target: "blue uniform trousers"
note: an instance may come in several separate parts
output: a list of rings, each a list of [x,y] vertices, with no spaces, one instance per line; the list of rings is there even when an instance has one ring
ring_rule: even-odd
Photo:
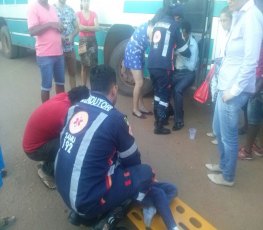
[[[154,175],[150,166],[142,164],[126,168],[125,169],[121,167],[116,168],[112,177],[112,185],[110,189],[103,199],[106,203],[102,204],[99,203],[93,207],[91,213],[85,213],[85,219],[92,219],[107,213],[115,208],[119,206],[124,202],[129,199],[137,200],[141,198],[144,198],[143,194],[146,194],[149,190],[150,187],[153,182]]]
[[[149,69],[150,75],[150,77],[152,81],[154,92],[154,109],[155,117],[156,121],[163,121],[166,119],[169,102],[171,91],[171,71],[170,71],[163,69]]]

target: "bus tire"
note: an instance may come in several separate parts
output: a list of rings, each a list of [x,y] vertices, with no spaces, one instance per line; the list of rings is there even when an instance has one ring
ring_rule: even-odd
[[[129,96],[133,96],[134,82],[132,75],[129,70],[125,69],[123,62],[124,58],[124,54],[126,46],[129,40],[130,39],[126,39],[121,42],[116,46],[111,55],[109,65],[115,70],[117,79],[117,83],[121,94],[124,95]],[[143,87],[142,91],[142,95],[146,95],[152,92],[152,84],[150,79],[149,78],[145,78]]]
[[[2,28],[1,26],[0,37],[2,45],[2,50],[5,57],[11,59],[16,58],[18,55],[18,47],[13,45],[12,44],[11,37],[7,26],[3,26]]]

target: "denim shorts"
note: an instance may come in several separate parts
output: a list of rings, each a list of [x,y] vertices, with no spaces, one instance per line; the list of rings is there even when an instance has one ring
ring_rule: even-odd
[[[248,124],[253,125],[258,125],[263,124],[263,96],[262,92],[254,98],[251,98],[248,103]]]
[[[42,78],[41,85],[41,90],[48,91],[50,91],[52,87],[52,80],[54,76],[55,85],[64,85],[65,81],[64,57],[65,56],[62,55],[58,56],[46,56],[42,57],[38,56],[36,57],[38,66],[39,66],[41,74],[41,80]]]

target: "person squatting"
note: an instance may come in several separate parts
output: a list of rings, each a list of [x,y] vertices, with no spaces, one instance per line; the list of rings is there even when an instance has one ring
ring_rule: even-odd
[[[98,220],[103,216],[107,217],[98,222],[97,229],[104,229],[107,225],[108,229],[113,229],[119,220],[118,215],[113,216],[114,220],[113,223],[107,214],[111,215],[128,200],[132,202],[138,202],[143,205],[145,214],[148,210],[154,210],[146,222],[150,224],[152,218],[157,210],[163,219],[168,230],[178,229],[169,206],[169,202],[176,196],[177,190],[175,186],[169,183],[165,183],[157,182],[151,167],[141,162],[140,152],[134,138],[126,116],[117,110],[114,106],[116,102],[118,89],[116,82],[116,75],[113,69],[105,65],[99,65],[91,70],[90,76],[91,90],[91,94],[89,98],[81,101],[69,109],[64,128],[61,134],[60,148],[57,154],[55,166],[55,176],[57,189],[66,204],[73,212],[71,216],[79,216],[87,221]]]

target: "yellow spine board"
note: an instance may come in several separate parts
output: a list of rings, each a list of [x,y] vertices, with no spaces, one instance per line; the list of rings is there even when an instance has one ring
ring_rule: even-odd
[[[213,226],[196,212],[181,200],[179,198],[175,198],[172,202],[170,206],[175,220],[180,229],[187,230],[215,230],[217,229]],[[142,211],[140,207],[137,206],[133,208],[132,209],[127,215],[130,221],[134,224],[137,229],[141,230],[145,230],[146,228],[144,224]],[[152,221],[151,230],[166,230],[166,228],[160,216],[156,214]]]

